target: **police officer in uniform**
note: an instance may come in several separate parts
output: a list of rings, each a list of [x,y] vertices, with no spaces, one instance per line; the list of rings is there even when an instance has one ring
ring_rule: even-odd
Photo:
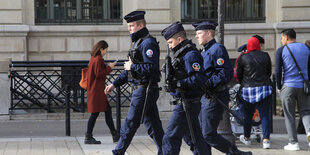
[[[156,102],[159,96],[158,82],[160,81],[159,59],[160,53],[158,43],[155,38],[150,35],[148,29],[145,27],[146,23],[144,18],[145,12],[143,11],[134,11],[123,17],[127,22],[128,28],[132,42],[132,47],[129,51],[129,61],[125,62],[124,66],[124,70],[116,80],[105,89],[105,93],[109,93],[113,91],[114,88],[120,86],[129,81],[134,87],[128,115],[123,124],[120,131],[120,138],[114,150],[112,151],[114,155],[123,155],[128,147],[136,131],[140,125],[140,121],[146,97],[148,95],[146,103],[147,105],[144,118],[144,124],[149,135],[153,139],[157,146],[158,150],[158,154],[162,154],[161,148],[162,146],[162,138],[164,133],[158,112],[158,108]],[[145,93],[149,84],[150,86],[150,93]]]
[[[173,52],[172,66],[173,80],[170,81],[167,90],[172,96],[178,100],[174,109],[171,117],[166,131],[163,138],[163,145],[162,149],[164,155],[175,155],[179,154],[182,141],[182,137],[187,134],[187,137],[190,137],[189,126],[189,122],[190,122],[196,142],[196,145],[192,146],[195,151],[192,153],[196,154],[205,155],[211,154],[210,148],[205,145],[207,145],[202,136],[200,128],[198,119],[198,115],[200,111],[201,105],[200,100],[202,93],[200,86],[203,85],[204,76],[203,71],[203,59],[201,55],[196,48],[195,44],[192,43],[192,41],[187,39],[186,34],[182,25],[180,22],[175,22],[163,30],[162,34],[167,41],[169,47]],[[186,112],[185,113],[186,108],[189,115],[190,121],[187,121]]]
[[[221,44],[217,43],[214,38],[215,36],[215,29],[218,24],[212,21],[200,21],[202,22],[194,23],[193,25],[196,31],[196,38],[199,44],[203,45],[203,49],[202,54],[204,61],[203,65],[204,67],[204,73],[207,77],[204,83],[205,83],[206,89],[210,90],[215,93],[218,99],[219,99],[228,106],[229,98],[229,90],[227,86],[228,82],[232,79],[233,75],[233,67],[229,60],[229,57],[225,47]],[[201,107],[201,111],[199,117],[200,124],[202,129],[202,133],[206,141],[210,146],[215,148],[222,152],[231,155],[253,154],[250,152],[243,152],[237,149],[237,147],[217,133],[217,129],[222,116],[225,109],[216,99],[209,98],[207,93],[201,99],[202,106]]]

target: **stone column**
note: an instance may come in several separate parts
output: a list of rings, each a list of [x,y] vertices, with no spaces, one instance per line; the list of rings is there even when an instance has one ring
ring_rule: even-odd
[[[9,114],[10,100],[11,95],[10,94],[10,80],[8,76],[9,74],[9,66],[11,63],[11,59],[9,58],[1,58],[0,61],[0,87],[1,85],[0,94],[0,115],[7,115]]]

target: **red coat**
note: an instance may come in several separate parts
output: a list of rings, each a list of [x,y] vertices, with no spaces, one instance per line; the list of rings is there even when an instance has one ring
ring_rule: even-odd
[[[104,61],[104,60],[101,56],[97,56],[95,57],[91,56],[91,57],[88,68],[87,91],[87,101],[88,111],[89,113],[104,112],[107,110],[107,103],[108,103],[106,94],[104,92],[105,88],[106,76],[112,71],[111,67],[107,66],[105,66]]]

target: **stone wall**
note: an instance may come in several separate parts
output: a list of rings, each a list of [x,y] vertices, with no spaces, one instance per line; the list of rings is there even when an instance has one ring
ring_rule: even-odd
[[[125,54],[130,44],[127,29],[125,20],[122,25],[95,25],[83,26],[79,25],[69,26],[56,26],[48,25],[36,26],[34,22],[34,0],[0,0],[0,25],[0,55],[3,57],[8,57],[14,60],[57,60],[70,59],[74,60],[81,59],[89,59],[89,53],[93,45],[99,40],[104,39],[108,41],[110,45],[109,52],[105,59],[126,58]],[[266,23],[230,24],[225,24],[225,44],[232,58],[236,58],[239,53],[235,52],[238,47],[246,42],[249,37],[254,34],[259,34],[266,38],[265,50],[271,53],[280,46],[279,33],[280,29],[287,27],[294,27],[298,33],[297,39],[302,42],[310,38],[308,30],[310,21],[310,6],[310,0],[296,0],[293,2],[289,0],[274,0],[272,1],[265,1],[266,5]],[[166,42],[160,34],[161,30],[174,21],[180,20],[181,8],[181,0],[159,0],[155,1],[149,0],[124,0],[122,3],[124,15],[134,10],[145,10],[146,14],[147,26],[151,32],[160,42],[160,46],[163,52],[166,50]],[[190,25],[185,25],[189,38],[194,40],[195,33]],[[165,58],[163,53],[160,58]]]
[[[1,0],[0,3],[0,24],[10,25],[15,24],[22,24],[24,21],[24,12],[23,14],[24,8],[23,10],[24,5],[24,3],[23,5],[24,0]]]
[[[290,21],[295,21],[299,22],[310,21],[310,1],[308,0],[282,0],[280,5],[282,10],[281,12],[282,16],[281,21],[285,22]]]
[[[109,44],[109,51],[105,58],[106,59],[126,59],[126,54],[130,44],[130,39],[129,34],[125,25],[120,26],[29,26],[29,31],[27,36],[28,60],[81,60],[89,59],[89,53],[95,43],[102,39],[107,41]],[[280,37],[280,33],[282,29],[290,27],[295,29],[297,33],[297,41],[302,42],[310,38],[310,22],[301,22],[297,23],[293,22],[284,22],[280,23],[262,23],[240,24],[225,24],[225,35],[224,44],[229,52],[230,58],[235,58],[240,54],[235,50],[240,46],[246,43],[249,38],[254,34],[258,34],[264,37],[266,41],[263,50],[269,52],[272,56],[276,49],[281,46]],[[153,36],[155,36],[160,43],[161,52],[161,59],[164,59],[166,48],[166,42],[160,33],[169,24],[148,24],[147,26]],[[193,40],[196,44],[195,31],[191,25],[184,25],[188,35],[188,38]],[[17,46],[13,43],[9,43],[15,48],[13,50],[17,50],[16,48],[23,49],[22,43]],[[5,50],[8,50],[9,45]],[[13,60],[17,60],[14,57]],[[202,48],[198,45],[199,48]]]
[[[90,57],[89,53],[96,42],[102,39],[106,40],[109,44],[109,51],[104,59],[126,59],[127,51],[130,45],[130,40],[125,21],[120,25],[60,25],[56,26],[52,25],[35,25],[35,17],[34,0],[0,0],[0,57],[5,58],[10,58],[14,61],[19,60],[88,60]],[[275,50],[281,46],[280,35],[281,30],[285,28],[295,28],[297,35],[297,41],[302,42],[310,38],[310,0],[266,0],[266,23],[253,23],[225,24],[225,36],[224,43],[228,51],[231,58],[236,58],[239,54],[236,50],[239,46],[247,42],[247,39],[254,34],[258,34],[264,37],[266,42],[263,50],[269,52],[274,64]],[[163,62],[166,52],[166,43],[164,39],[161,35],[161,31],[171,23],[181,20],[181,0],[123,0],[122,4],[123,8],[122,14],[125,15],[134,10],[146,10],[146,16],[147,26],[153,36],[155,36],[160,43],[161,53],[161,62]],[[171,97],[165,93],[162,93],[158,101],[160,111],[170,111],[172,107],[167,102]],[[191,25],[184,25],[189,39],[192,39],[196,44],[195,31]]]

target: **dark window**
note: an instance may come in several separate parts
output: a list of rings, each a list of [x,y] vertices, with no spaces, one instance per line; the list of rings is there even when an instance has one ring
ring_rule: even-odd
[[[122,24],[121,6],[122,0],[35,0],[35,23],[38,24]]]
[[[265,0],[225,0],[225,21],[230,23],[255,22],[265,22]],[[194,22],[207,19],[217,21],[217,14],[218,0],[181,0],[181,18],[182,22]]]

